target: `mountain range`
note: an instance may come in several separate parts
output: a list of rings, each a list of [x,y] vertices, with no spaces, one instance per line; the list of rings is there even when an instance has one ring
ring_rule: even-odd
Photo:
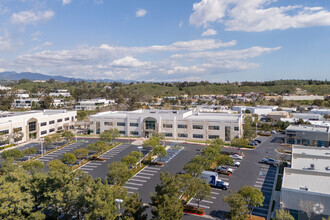
[[[58,81],[67,82],[75,80],[76,81],[86,81],[90,82],[94,81],[94,80],[89,80],[78,78],[73,78],[61,76],[60,75],[54,76],[47,75],[38,73],[26,72],[19,73],[12,71],[7,71],[5,72],[0,72],[0,80],[18,80],[22,79],[35,80],[47,80],[54,79]],[[103,79],[101,80],[95,80],[95,81],[100,82],[98,81],[107,82],[113,82],[115,81],[123,83],[129,83],[134,81],[126,80],[115,80],[107,79]]]

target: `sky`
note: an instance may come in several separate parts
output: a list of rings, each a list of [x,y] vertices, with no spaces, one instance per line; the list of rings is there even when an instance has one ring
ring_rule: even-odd
[[[317,0],[156,0],[10,0],[0,0],[0,71],[35,72],[50,75],[59,75],[87,79],[99,79],[154,81],[197,81],[206,80],[211,82],[242,81],[262,81],[286,79],[311,79],[324,80],[330,77],[330,1]]]

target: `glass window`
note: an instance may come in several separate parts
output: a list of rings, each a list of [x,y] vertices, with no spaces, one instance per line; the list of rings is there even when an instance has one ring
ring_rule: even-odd
[[[0,131],[0,134],[9,134],[9,130],[7,129],[8,130],[4,130]]]
[[[156,121],[150,121],[146,120],[145,123],[145,128],[148,130],[155,130],[156,126]]]
[[[178,136],[179,137],[183,137],[184,138],[188,137],[188,134],[183,133],[179,133]]]
[[[49,124],[54,124],[55,122],[56,121],[53,120],[49,121]]]
[[[51,133],[55,131],[55,129],[53,128],[51,129],[49,129],[49,133]]]
[[[57,122],[62,122],[63,120],[62,119],[58,119]]]
[[[187,125],[182,124],[178,124],[178,128],[185,129],[187,129]]]
[[[229,126],[225,126],[225,141],[230,141],[231,137],[231,127]]]
[[[209,135],[209,139],[214,139],[219,138],[219,135]]]
[[[203,139],[203,135],[201,134],[193,134],[193,138],[196,138]]]
[[[138,135],[138,131],[131,131],[130,134],[133,135]]]
[[[70,118],[68,117],[66,117],[65,120],[66,121],[70,120]]]
[[[203,129],[203,125],[193,125],[193,129]]]
[[[172,128],[172,124],[163,124],[163,128]]]
[[[117,126],[125,126],[125,123],[123,122],[117,122]]]
[[[138,127],[138,123],[130,123],[130,127]]]
[[[46,126],[47,124],[47,122],[43,122],[39,125],[42,126]]]
[[[234,131],[239,131],[239,127],[234,127]]]
[[[119,131],[119,133],[125,135],[126,132],[124,131]]]
[[[61,126],[57,128],[58,131],[62,130],[62,126]]]
[[[107,126],[113,126],[113,122],[104,122],[104,125]]]
[[[211,130],[219,130],[219,126],[208,126],[208,129]]]
[[[165,137],[173,137],[173,134],[171,133],[165,133]]]
[[[29,131],[31,132],[32,131],[36,131],[36,122],[29,122]]]
[[[47,134],[47,130],[43,130],[45,131],[41,131],[41,135]]]

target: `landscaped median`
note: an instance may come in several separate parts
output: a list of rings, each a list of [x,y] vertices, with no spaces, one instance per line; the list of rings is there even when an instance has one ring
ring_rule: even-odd
[[[90,158],[84,159],[78,164],[73,166],[72,168],[74,171],[80,167],[91,161],[97,160],[102,161],[102,158],[97,158],[106,152],[112,149],[120,144],[121,143],[115,142],[117,143],[114,143],[110,145],[109,145],[103,150],[97,153],[92,155]]]
[[[63,145],[49,151],[48,151],[45,153],[32,158],[29,160],[34,160],[46,155],[51,153],[55,151],[65,147],[71,144],[75,143],[75,141],[71,141],[68,143]]]

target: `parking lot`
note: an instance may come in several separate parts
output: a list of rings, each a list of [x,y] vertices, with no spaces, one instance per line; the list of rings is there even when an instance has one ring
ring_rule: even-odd
[[[104,157],[105,161],[92,161],[87,163],[79,168],[80,169],[94,178],[98,177],[102,179],[106,178],[108,170],[108,165],[116,161],[121,161],[121,159],[125,156],[127,156],[130,152],[135,151],[139,151],[138,146],[131,145],[128,143],[123,143],[111,149],[100,156],[98,157],[103,159]],[[146,149],[142,149],[141,152],[144,156],[145,155],[150,151]]]
[[[255,150],[241,150],[245,156],[241,162],[240,167],[236,168],[231,176],[227,176],[219,173],[219,178],[229,183],[229,189],[235,192],[242,188],[245,185],[256,187],[260,189],[265,197],[263,207],[256,208],[253,212],[253,214],[261,217],[267,217],[268,208],[271,206],[271,200],[272,190],[275,183],[277,167],[260,163],[261,159],[268,156],[277,158],[278,156],[274,151],[280,144],[276,141],[272,141],[276,138],[280,137],[280,135],[274,135],[271,137],[259,137],[258,139],[263,142],[257,146]],[[205,210],[206,216],[202,217],[185,214],[183,219],[202,219],[206,217],[213,219],[227,219],[230,211],[229,205],[223,201],[223,195],[230,195],[228,190],[224,190],[212,188],[211,197],[202,201],[200,207]],[[223,151],[232,152],[238,152],[236,149],[224,148]],[[197,203],[192,199],[189,204],[197,206]]]

